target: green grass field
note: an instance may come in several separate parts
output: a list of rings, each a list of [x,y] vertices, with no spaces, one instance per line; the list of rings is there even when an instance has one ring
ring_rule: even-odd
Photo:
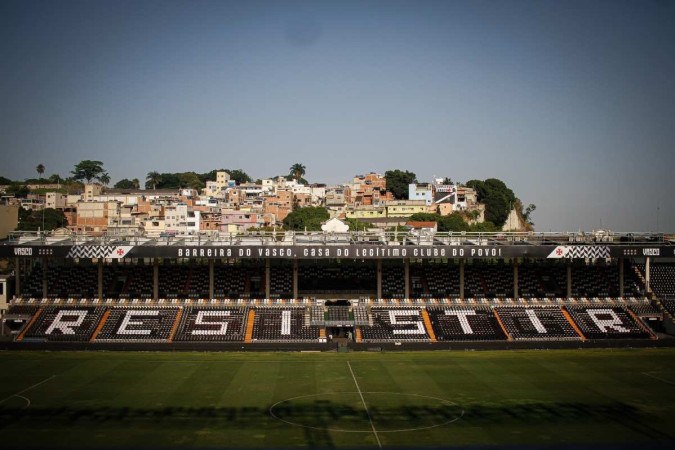
[[[159,447],[353,447],[424,446],[598,444],[645,443],[650,446],[675,444],[675,349],[646,349],[642,350],[611,350],[361,353],[304,353],[0,352],[0,429],[3,447]]]

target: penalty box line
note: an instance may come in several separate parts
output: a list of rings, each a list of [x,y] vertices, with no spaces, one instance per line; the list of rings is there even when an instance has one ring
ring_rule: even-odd
[[[674,384],[673,382],[660,377],[654,375],[648,372],[642,372],[642,374],[646,376],[660,381],[668,384],[671,385],[675,386],[675,382]]]
[[[382,448],[382,446],[371,416],[366,403],[359,386],[355,376],[353,370],[349,361],[347,363],[351,374],[356,386],[358,392],[363,404],[365,410],[369,419],[372,430],[377,442],[379,448]]]
[[[1,404],[10,399],[13,397],[18,397],[23,398],[28,401],[29,406],[31,401],[20,395],[26,392],[47,382],[56,377],[56,375],[52,375],[52,376],[45,379],[31,386],[20,391],[5,398],[1,400],[0,399],[0,404]]]

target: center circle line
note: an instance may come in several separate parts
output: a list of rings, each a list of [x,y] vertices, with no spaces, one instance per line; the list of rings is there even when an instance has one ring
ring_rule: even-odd
[[[312,426],[286,420],[278,416],[273,412],[274,408],[283,403],[299,399],[305,398],[334,395],[351,394],[358,395],[358,392],[336,392],[312,394],[297,396],[281,400],[271,405],[268,411],[271,416],[276,419],[287,424],[308,429],[312,429],[322,431],[329,431],[349,433],[372,433],[372,430],[349,430],[338,428],[320,427]],[[393,433],[417,431],[432,429],[455,422],[464,416],[465,411],[461,410],[459,415],[450,420],[440,423],[428,426],[402,429],[388,430],[377,430],[377,433]],[[438,397],[417,394],[385,391],[370,391],[361,393],[366,394],[383,394],[403,396],[409,396],[436,400],[446,405],[458,406],[454,402]]]

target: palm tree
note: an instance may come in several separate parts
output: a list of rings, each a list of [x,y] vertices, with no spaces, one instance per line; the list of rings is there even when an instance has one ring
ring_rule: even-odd
[[[290,172],[296,180],[297,181],[299,181],[306,172],[305,171],[306,167],[303,164],[299,163],[294,163],[290,168]]]
[[[107,186],[110,182],[110,177],[108,173],[106,172],[103,173],[103,174],[98,177],[100,182],[104,185]]]
[[[156,189],[156,185],[160,183],[161,181],[161,174],[155,171],[152,171],[147,174],[146,181],[146,183],[152,185],[154,190]]]
[[[42,164],[38,164],[38,167],[37,165],[36,170],[38,174],[40,179],[42,179],[41,178],[45,171],[45,166]]]

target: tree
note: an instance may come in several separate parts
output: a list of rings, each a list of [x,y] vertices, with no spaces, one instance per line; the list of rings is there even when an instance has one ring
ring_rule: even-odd
[[[292,181],[295,180],[298,184],[302,184],[305,185],[309,184],[307,180],[305,178],[301,177],[298,179],[294,178],[293,174],[290,174],[286,176],[281,176],[288,181]]]
[[[18,220],[20,224],[23,221],[28,219],[33,211],[30,209],[24,208],[20,206],[19,208],[18,215]]]
[[[180,188],[181,182],[177,173],[161,173],[159,180],[155,186],[161,189],[176,189]],[[146,181],[145,188],[147,189],[153,186],[153,184]]]
[[[241,169],[227,169],[225,170],[230,176],[231,180],[234,180],[238,184],[247,183],[253,181],[249,175]]]
[[[123,179],[119,181],[114,185],[115,190],[116,189],[137,189],[136,185],[133,180]]]
[[[217,177],[217,172],[221,172],[223,171],[229,173],[230,179],[234,181],[238,184],[247,183],[253,181],[251,177],[245,172],[241,169],[217,169],[206,173],[200,174],[197,175],[204,184],[208,181],[216,181]]]
[[[290,173],[296,181],[299,181],[303,176],[306,172],[306,168],[303,164],[299,163],[294,163],[290,168]]]
[[[135,189],[140,189],[140,182],[138,178],[134,178],[132,181],[134,190]]]
[[[36,170],[38,174],[40,179],[41,179],[43,174],[44,174],[45,170],[45,166],[44,165],[40,163],[36,168]]]
[[[5,177],[0,176],[0,185],[10,185],[14,182],[13,181]]]
[[[103,167],[103,163],[100,161],[84,160],[79,163],[75,165],[74,171],[71,171],[74,180],[79,181],[85,180],[89,185],[93,179],[98,179],[104,171]]]
[[[447,216],[441,216],[437,214],[427,213],[417,213],[412,215],[409,219],[410,221],[433,222],[437,222],[437,229],[439,232],[460,231],[469,231],[470,227],[466,222],[461,214],[457,212],[455,212]]]
[[[306,229],[309,231],[320,231],[322,223],[329,219],[330,216],[326,208],[318,207],[306,207],[304,208],[299,208],[290,213],[283,221],[285,228],[292,230],[301,231]]]
[[[63,212],[60,210],[49,208],[43,210],[33,211],[28,210],[22,211],[20,209],[19,220],[17,230],[22,231],[37,231],[38,229],[47,231],[66,226],[68,223]]]
[[[106,172],[105,172],[99,176],[99,181],[105,186],[107,186],[110,182],[110,177],[108,173]]]
[[[12,183],[6,190],[6,195],[12,195],[17,198],[23,198],[27,197],[30,193],[30,191],[26,185],[19,183]]]
[[[469,231],[478,232],[495,232],[499,231],[499,228],[495,226],[492,222],[486,221],[484,222],[475,224],[470,226]]]
[[[506,221],[510,212],[515,206],[516,199],[512,190],[507,187],[502,180],[491,178],[484,181],[478,180],[471,180],[466,183],[466,186],[475,189],[477,193],[478,201],[486,205],[485,219],[498,227],[502,227]]]
[[[470,227],[467,223],[464,218],[461,214],[457,212],[453,212],[451,215],[443,216],[439,222],[438,230],[443,232],[454,231],[452,232],[461,231],[469,231]]]
[[[58,184],[61,182],[61,178],[60,175],[56,174],[52,174],[48,179],[49,182],[53,184]]]
[[[478,202],[482,202],[483,199],[485,195],[485,184],[484,182],[480,180],[473,179],[468,181],[467,180],[466,186],[470,188],[475,190],[477,194],[477,198]]]
[[[205,184],[201,180],[198,175],[194,172],[185,172],[179,174],[180,186],[182,188],[189,188],[198,190],[204,188]]]
[[[454,184],[451,178],[447,177],[445,177],[442,183],[445,185],[450,185]]]
[[[343,221],[349,226],[349,231],[362,231],[367,229],[374,228],[374,224],[367,222],[363,222],[353,218],[347,218]]]
[[[403,172],[403,171],[397,169],[395,170],[389,170],[385,172],[386,186],[389,191],[393,194],[396,199],[408,199],[409,188],[409,184],[416,182],[416,174],[408,171]]]
[[[524,220],[529,224],[533,226],[534,226],[534,222],[532,220],[531,215],[536,209],[536,205],[534,204],[529,204],[526,208],[524,213],[522,215]]]
[[[422,222],[437,222],[439,221],[441,217],[437,214],[429,213],[415,213],[409,217],[409,221]]]
[[[148,186],[152,186],[153,190],[156,190],[157,185],[161,183],[162,179],[163,178],[161,174],[155,171],[152,171],[147,174],[146,179],[146,186],[144,187],[148,188]]]

